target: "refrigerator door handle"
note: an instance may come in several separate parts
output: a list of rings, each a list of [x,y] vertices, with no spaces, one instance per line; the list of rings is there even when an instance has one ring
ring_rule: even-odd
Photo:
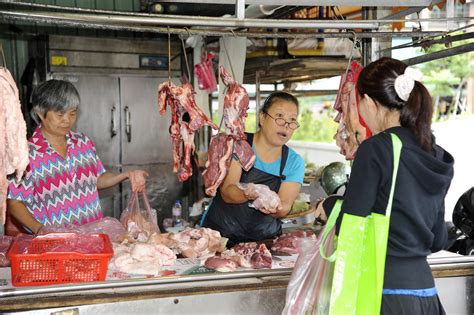
[[[117,135],[117,130],[115,118],[116,108],[116,106],[112,106],[111,111],[111,138],[112,138]]]
[[[131,142],[131,131],[132,133],[131,126],[131,113],[128,106],[125,106],[124,110],[125,114],[125,130],[127,137],[128,142]]]

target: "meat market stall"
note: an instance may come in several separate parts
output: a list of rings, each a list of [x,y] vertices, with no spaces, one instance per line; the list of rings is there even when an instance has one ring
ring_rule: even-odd
[[[380,31],[380,20],[321,20],[317,21],[244,19],[245,1],[232,1],[236,6],[236,18],[208,18],[173,16],[153,16],[143,13],[131,14],[92,10],[74,10],[55,6],[48,12],[0,10],[1,21],[46,22],[56,25],[152,34],[168,34],[168,41],[134,41],[134,46],[123,40],[52,35],[31,43],[41,79],[54,78],[69,80],[79,89],[89,116],[79,118],[78,128],[94,137],[104,162],[110,168],[125,169],[136,166],[145,167],[157,179],[147,188],[152,206],[168,209],[193,171],[190,161],[195,147],[194,132],[204,124],[214,129],[219,129],[193,101],[193,87],[187,81],[178,86],[177,77],[184,73],[191,77],[188,65],[181,60],[179,41],[169,41],[170,34],[179,34],[182,38],[194,35],[260,38],[300,38],[329,37],[364,40],[362,59],[368,55],[369,38],[391,37],[393,33]],[[139,250],[130,246],[133,242],[114,246],[115,253],[104,281],[36,286],[13,286],[10,268],[0,268],[0,313],[5,314],[106,314],[110,313],[225,314],[279,314],[284,307],[286,290],[297,256],[296,252],[284,254],[272,248],[273,241],[266,242],[267,248],[255,243],[251,257],[241,257],[248,248],[210,251],[209,257],[195,252],[200,245],[198,237],[184,241],[159,234],[149,234],[145,239],[158,239],[156,244],[140,244],[144,248],[166,255],[166,263],[160,260],[158,269],[149,276],[131,275],[122,268],[138,268],[133,257]],[[222,80],[228,87],[223,105],[225,133],[219,133],[211,140],[208,165],[203,179],[210,195],[214,195],[234,152],[244,168],[250,168],[255,160],[244,137],[245,116],[249,103],[245,90],[227,71],[232,69],[219,68]],[[429,258],[440,297],[448,314],[473,314],[474,306],[470,296],[474,289],[474,259],[449,253],[440,253]],[[273,83],[282,78],[289,83],[343,73],[349,59],[345,56],[334,58],[279,59],[275,58],[254,59],[248,62],[244,77],[245,82]],[[118,189],[101,195],[106,214],[117,217],[128,199],[128,192]],[[424,36],[441,34],[417,31],[413,32],[397,32],[398,36]],[[391,5],[386,1],[362,1],[368,6]],[[408,9],[396,17],[388,16],[384,21],[395,21],[412,11]],[[411,6],[427,6],[431,1],[411,1]],[[150,270],[152,260],[144,260],[139,267]],[[325,28],[343,30],[347,32],[318,32]],[[213,140],[226,150],[213,150]],[[272,26],[280,30],[272,33],[265,31]],[[178,258],[170,255],[171,249],[179,252]],[[296,1],[295,5],[307,5],[306,1]],[[310,32],[286,32],[294,29]],[[190,119],[184,120],[184,112],[188,113]],[[156,107],[157,89],[159,101]]]

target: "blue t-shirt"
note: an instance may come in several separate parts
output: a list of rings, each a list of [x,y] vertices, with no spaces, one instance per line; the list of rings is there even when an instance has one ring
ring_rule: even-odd
[[[305,166],[305,163],[302,157],[292,149],[288,147],[288,155],[287,159],[283,173],[286,177],[282,182],[294,182],[303,183]],[[254,152],[256,157],[256,161],[254,167],[259,170],[277,176],[281,175],[280,174],[281,157],[274,162],[270,163],[266,163],[261,160],[257,154],[255,149],[252,144],[252,148]]]

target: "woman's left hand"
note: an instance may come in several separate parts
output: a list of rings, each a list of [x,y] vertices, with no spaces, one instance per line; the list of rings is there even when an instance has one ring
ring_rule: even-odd
[[[326,198],[320,198],[316,203],[314,207],[315,209],[315,215],[317,219],[318,217],[321,221],[326,222],[328,218],[327,217],[324,209],[323,204]]]
[[[261,212],[265,214],[269,215],[277,213],[277,212],[282,210],[282,206],[280,201],[279,204],[273,209],[267,209],[265,208],[257,209]]]
[[[144,192],[145,190],[146,183],[146,179],[149,175],[146,171],[142,170],[135,170],[133,171],[129,171],[128,173],[128,177],[130,181],[131,185],[131,188],[133,192]]]

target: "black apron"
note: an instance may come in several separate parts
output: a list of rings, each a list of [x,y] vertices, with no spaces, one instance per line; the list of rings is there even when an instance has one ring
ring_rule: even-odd
[[[282,224],[280,220],[269,215],[264,214],[257,209],[249,207],[249,202],[245,202],[240,204],[229,204],[224,201],[218,189],[218,191],[209,208],[202,226],[219,231],[222,236],[229,239],[228,246],[229,248],[235,244],[243,242],[257,241],[272,238],[281,234]],[[251,183],[267,185],[271,190],[278,193],[282,181],[286,177],[282,174],[286,164],[289,150],[285,144],[282,148],[280,171],[278,176],[264,172],[253,167],[247,172],[243,171],[240,180],[243,183]],[[252,147],[253,139],[253,134],[247,134],[247,141]]]

